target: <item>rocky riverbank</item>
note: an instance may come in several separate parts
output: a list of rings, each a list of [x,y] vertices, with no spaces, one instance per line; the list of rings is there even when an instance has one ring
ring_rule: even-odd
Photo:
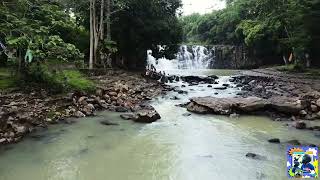
[[[239,114],[252,114],[267,115],[277,121],[289,121],[288,125],[293,126],[298,129],[303,129],[320,130],[320,126],[307,126],[309,120],[310,121],[320,120],[320,90],[319,86],[314,84],[319,80],[309,79],[305,77],[302,79],[298,79],[291,76],[289,77],[284,74],[280,75],[278,74],[274,76],[270,75],[252,74],[248,75],[246,74],[233,77],[228,80],[235,85],[233,86],[242,90],[236,97],[227,98],[207,97],[192,98],[186,106],[188,110],[192,112],[205,114],[208,113],[226,115],[230,115],[231,117],[235,117]]]
[[[147,122],[156,120],[161,117],[152,107],[145,105],[147,101],[160,94],[165,90],[165,86],[163,86],[154,80],[146,78],[138,73],[127,72],[118,70],[119,71],[109,71],[106,75],[94,76],[89,77],[96,83],[96,90],[94,93],[72,92],[62,95],[50,95],[44,90],[31,90],[31,93],[24,90],[19,90],[16,92],[8,92],[0,94],[0,144],[5,144],[18,142],[27,134],[41,128],[47,128],[49,124],[64,123],[68,124],[76,122],[70,117],[79,118],[89,116],[94,116],[97,110],[106,110],[120,112],[135,112],[131,119],[137,122]]]

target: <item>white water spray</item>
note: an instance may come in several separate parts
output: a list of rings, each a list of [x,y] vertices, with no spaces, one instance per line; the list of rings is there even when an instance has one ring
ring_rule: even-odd
[[[147,63],[149,66],[152,65],[159,71],[167,70],[184,69],[210,69],[210,68],[214,62],[215,54],[214,48],[210,49],[203,46],[193,46],[181,45],[175,59],[171,60],[164,58],[157,59],[152,56],[152,51],[148,49],[147,56]]]

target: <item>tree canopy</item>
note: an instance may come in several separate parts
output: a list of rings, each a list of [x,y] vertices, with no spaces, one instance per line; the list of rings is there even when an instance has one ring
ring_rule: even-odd
[[[320,20],[319,13],[320,0],[282,0],[278,1],[270,0],[233,0],[227,2],[227,7],[222,10],[212,12],[212,13],[200,16],[195,14],[181,18],[181,22],[187,22],[194,18],[193,23],[184,23],[185,41],[210,44],[221,44],[244,45],[253,51],[255,55],[262,58],[271,56],[274,59],[282,59],[283,55],[287,56],[292,52],[298,60],[303,60],[306,53],[311,54],[315,64],[318,62],[314,61],[319,57],[319,46],[316,45],[319,40],[319,24]]]

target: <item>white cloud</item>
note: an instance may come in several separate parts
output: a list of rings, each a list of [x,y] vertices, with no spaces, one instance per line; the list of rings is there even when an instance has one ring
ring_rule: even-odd
[[[225,7],[225,1],[223,0],[182,0],[183,4],[183,13],[184,15],[188,15],[194,13],[198,13],[202,14],[211,12],[213,10],[217,9],[221,9]]]

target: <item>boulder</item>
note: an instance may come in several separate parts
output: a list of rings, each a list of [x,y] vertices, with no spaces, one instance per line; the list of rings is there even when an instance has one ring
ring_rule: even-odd
[[[232,113],[234,114],[230,114],[230,118],[231,118],[235,119],[240,117],[240,115],[236,113]]]
[[[298,122],[294,122],[294,127],[297,129],[306,129],[306,123],[302,121],[296,121]]]
[[[187,106],[186,105],[188,111],[200,114],[205,114],[210,113],[210,109],[206,107],[200,105],[194,102],[189,103]]]
[[[160,119],[161,119],[161,117],[157,111],[156,110],[152,110],[146,109],[147,110],[142,110],[137,112],[135,115],[134,119],[132,119],[136,122],[141,123],[151,123],[156,121]]]
[[[310,106],[311,108],[312,113],[313,112],[317,112],[318,111],[318,107],[316,105],[312,105]]]
[[[89,116],[89,115],[93,115],[93,113],[95,109],[94,105],[90,104],[87,105],[82,108],[82,110],[85,114]]]
[[[275,96],[269,99],[271,106],[275,111],[288,114],[293,114],[298,115],[303,108],[301,101],[298,100],[294,98],[288,97],[279,96]]]
[[[181,77],[182,80],[189,83],[193,83],[195,82],[197,83],[202,82],[210,84],[212,84],[216,81],[214,80],[218,77],[212,76],[208,77],[198,76],[185,76]]]
[[[320,108],[320,98],[316,101],[316,105]]]
[[[117,96],[119,94],[116,92],[109,92],[108,95],[111,96]]]
[[[135,115],[133,114],[121,114],[120,117],[125,120],[133,120],[135,117]]]
[[[16,133],[19,134],[25,134],[28,130],[26,126],[20,125],[14,125],[13,127]]]
[[[80,111],[76,111],[73,116],[79,118],[86,117],[86,115]]]
[[[305,116],[308,114],[305,110],[301,110],[299,113],[300,115],[304,117]]]
[[[82,105],[86,105],[88,103],[86,101],[87,97],[83,96],[78,99],[78,103]]]
[[[268,104],[269,103],[262,99],[257,97],[239,98],[225,98],[205,97],[201,97],[199,98],[195,98],[191,99],[191,103],[188,105],[187,109],[192,112],[201,113],[206,113],[213,112],[214,114],[229,115],[236,112],[240,111],[245,112],[251,112],[261,110],[265,108]]]

